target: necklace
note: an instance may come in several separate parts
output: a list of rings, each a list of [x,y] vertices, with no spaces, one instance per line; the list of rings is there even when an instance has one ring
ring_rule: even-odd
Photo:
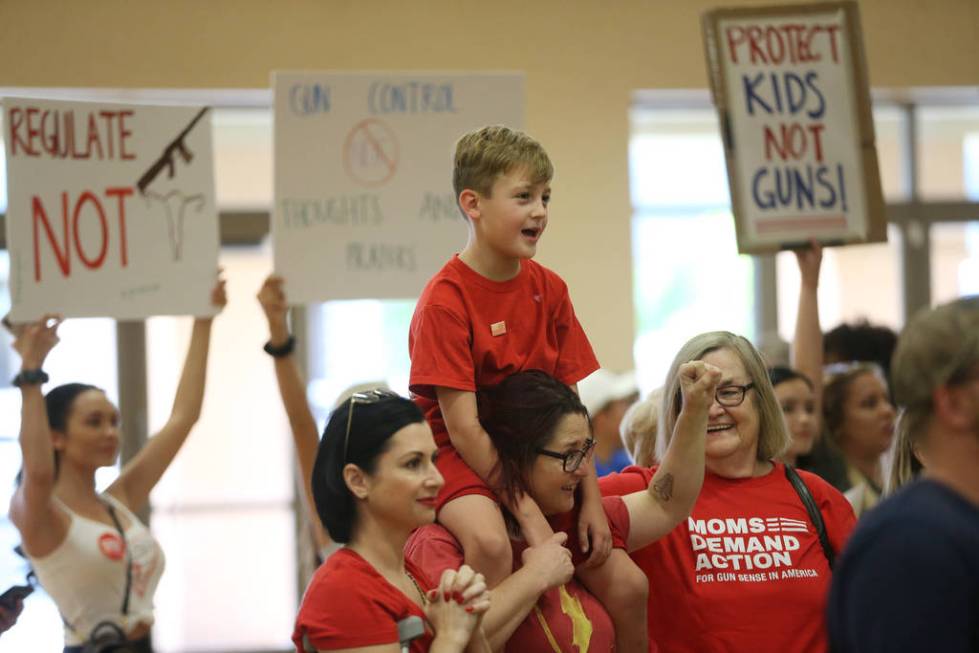
[[[417,591],[421,599],[423,606],[427,604],[427,599],[425,594],[422,590],[420,586],[412,574],[406,569],[404,571],[405,574],[412,583]]]

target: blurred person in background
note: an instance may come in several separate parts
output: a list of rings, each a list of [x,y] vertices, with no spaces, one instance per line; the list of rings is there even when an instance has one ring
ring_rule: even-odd
[[[596,371],[578,383],[578,393],[590,416],[595,443],[594,456],[596,472],[599,477],[622,469],[631,463],[628,453],[622,446],[620,435],[620,425],[627,410],[639,398],[634,371],[618,374],[603,368]]]
[[[620,426],[620,434],[623,445],[633,464],[643,467],[650,467],[657,464],[656,447],[663,387],[654,390],[645,398],[632,404],[623,416]]]
[[[923,476],[887,499],[862,520],[848,544],[834,576],[827,616],[832,650],[837,653],[906,653],[922,651],[966,653],[979,651],[979,429],[979,297],[973,296],[918,313],[906,326],[899,339],[891,369],[895,397],[902,410],[900,433],[927,464]]]

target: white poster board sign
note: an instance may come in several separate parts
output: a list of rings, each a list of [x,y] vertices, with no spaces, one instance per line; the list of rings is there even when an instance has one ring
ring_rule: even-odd
[[[217,270],[218,226],[215,204],[210,120],[207,108],[127,105],[11,98],[3,99],[8,201],[6,232],[10,260],[11,320],[30,321],[49,311],[71,317],[98,316],[129,320],[164,314],[211,315],[210,294]]]
[[[705,14],[704,29],[713,94],[722,126],[732,202],[740,252],[759,253],[802,244],[811,238],[832,244],[886,240],[886,231],[858,9],[852,1],[807,5],[719,9]]]
[[[366,74],[323,72],[281,72],[274,75],[275,202],[272,223],[275,270],[287,280],[290,301],[297,304],[334,299],[418,297],[425,283],[450,257],[464,247],[467,236],[465,220],[457,206],[451,179],[455,141],[465,132],[492,123],[522,128],[524,109],[524,79],[520,74],[446,74],[397,72]]]

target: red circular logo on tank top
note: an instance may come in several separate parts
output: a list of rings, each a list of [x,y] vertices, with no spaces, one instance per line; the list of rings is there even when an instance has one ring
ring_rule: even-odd
[[[98,546],[103,555],[111,560],[116,561],[120,560],[124,557],[125,551],[125,545],[121,538],[115,533],[103,533],[98,540]]]

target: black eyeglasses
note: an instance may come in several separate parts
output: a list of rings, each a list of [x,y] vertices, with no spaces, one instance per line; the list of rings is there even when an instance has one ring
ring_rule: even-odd
[[[735,407],[741,405],[744,401],[747,391],[754,387],[754,383],[749,383],[745,385],[726,385],[717,388],[715,392],[715,399],[720,405],[728,407]]]
[[[343,462],[347,462],[347,456],[353,413],[353,408],[355,404],[373,404],[386,399],[391,399],[401,397],[398,394],[392,391],[380,388],[376,388],[368,391],[354,393],[350,396],[343,452]]]
[[[538,454],[561,460],[562,460],[563,470],[568,473],[576,471],[580,466],[590,455],[596,444],[595,439],[587,439],[583,448],[563,453],[555,452],[541,448],[535,450]]]

